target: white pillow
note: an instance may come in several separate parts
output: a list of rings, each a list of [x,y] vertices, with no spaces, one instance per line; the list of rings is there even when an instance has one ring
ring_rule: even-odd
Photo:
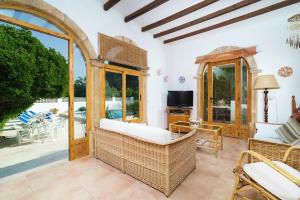
[[[256,123],[255,126],[256,124],[257,133],[256,133],[254,138],[259,139],[266,139],[268,138],[281,141],[281,139],[275,131],[277,128],[281,126],[282,125],[272,124]]]
[[[114,120],[109,119],[105,119],[105,118],[100,120],[100,128],[106,129],[112,131],[123,133],[125,132],[127,128],[126,127],[128,123],[126,122]]]

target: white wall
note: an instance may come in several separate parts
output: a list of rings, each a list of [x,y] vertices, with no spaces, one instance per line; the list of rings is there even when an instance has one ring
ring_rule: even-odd
[[[163,73],[166,73],[166,68],[168,64],[167,53],[166,46],[162,44],[162,42],[153,39],[151,34],[147,33],[141,33],[139,26],[133,22],[125,24],[124,21],[124,16],[120,15],[116,10],[112,9],[107,12],[103,10],[102,5],[103,5],[102,1],[96,0],[90,0],[86,1],[80,0],[45,0],[50,4],[60,10],[76,22],[86,34],[97,52],[98,52],[98,32],[111,36],[123,35],[133,40],[140,47],[148,51],[148,64],[150,68],[149,72],[148,83],[147,103],[148,119],[149,125],[161,127],[166,127],[166,112],[165,114],[166,100],[163,98],[168,86],[163,81],[163,76],[157,76],[156,73],[157,69],[162,69]]]
[[[300,6],[297,4],[295,5],[254,18],[226,27],[176,42],[169,45],[171,65],[168,70],[170,79],[168,89],[171,90],[194,90],[195,95],[197,92],[197,80],[192,78],[197,74],[198,65],[194,64],[196,57],[202,55],[209,53],[215,49],[222,46],[234,46],[245,47],[257,45],[259,53],[255,57],[259,69],[262,69],[262,74],[275,74],[281,88],[278,90],[270,91],[270,95],[271,99],[269,103],[269,122],[285,122],[291,113],[291,96],[295,94],[299,105],[300,101],[300,49],[295,49],[291,48],[285,43],[288,36],[287,25],[288,27],[287,19],[295,14],[300,13]],[[280,67],[285,65],[289,66],[294,69],[294,73],[292,77],[288,78],[282,78],[278,76],[277,72]],[[262,93],[260,90],[258,97],[258,121],[263,121],[263,102]],[[183,84],[178,83],[178,77],[182,75],[186,77],[186,82]],[[194,105],[198,104],[194,96]],[[194,109],[193,116],[196,116],[196,109]],[[276,112],[276,103],[277,107],[278,112]]]

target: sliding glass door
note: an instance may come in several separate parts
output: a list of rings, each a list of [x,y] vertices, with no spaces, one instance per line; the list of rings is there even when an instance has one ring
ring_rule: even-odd
[[[125,68],[108,65],[103,71],[103,75],[102,77],[103,81],[102,85],[103,97],[102,108],[103,110],[101,116],[109,119],[124,121],[138,122],[142,121],[142,84],[142,79],[141,72]]]
[[[108,119],[120,120],[121,122],[123,119],[123,111],[122,90],[123,86],[122,79],[122,73],[118,72],[107,71],[105,74],[105,82],[106,80],[105,89],[105,117]]]

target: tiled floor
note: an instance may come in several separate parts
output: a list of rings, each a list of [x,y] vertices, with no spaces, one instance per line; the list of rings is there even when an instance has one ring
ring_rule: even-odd
[[[58,164],[46,167],[12,178],[0,179],[0,199],[7,200],[15,199],[34,200],[43,200],[78,199],[82,200],[89,199],[98,199],[109,200],[114,199],[119,200],[123,199],[138,200],[159,200],[167,199],[163,194],[131,177],[96,159],[90,157],[70,162],[65,161]],[[217,158],[210,152],[202,150],[198,150],[196,155],[197,159],[197,167],[171,195],[168,199],[175,200],[191,200],[195,199],[200,200],[222,200],[229,199],[234,185],[234,178],[232,170],[235,166],[239,153],[247,148],[246,141],[229,138],[225,138],[224,143],[224,149]],[[255,193],[250,193],[252,199],[260,199]]]

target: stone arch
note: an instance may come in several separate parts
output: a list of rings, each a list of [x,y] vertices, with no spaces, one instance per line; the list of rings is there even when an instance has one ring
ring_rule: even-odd
[[[201,63],[198,68],[196,78],[198,79],[197,84],[197,92],[198,90],[197,99],[197,116],[199,117],[203,116],[202,109],[201,111],[202,95],[201,96],[203,87],[202,89],[200,85],[200,83],[204,80],[202,80],[204,71],[207,64],[208,63]],[[260,71],[262,70],[258,69],[254,56],[249,56],[247,57],[243,57],[244,59],[247,63],[249,67],[250,72],[252,75],[252,80],[251,84],[253,85],[256,77]],[[233,46],[224,46],[217,48],[206,55],[209,55],[219,53],[223,53],[235,50],[242,49],[241,47]],[[256,121],[257,105],[257,91],[252,89],[252,121]]]

